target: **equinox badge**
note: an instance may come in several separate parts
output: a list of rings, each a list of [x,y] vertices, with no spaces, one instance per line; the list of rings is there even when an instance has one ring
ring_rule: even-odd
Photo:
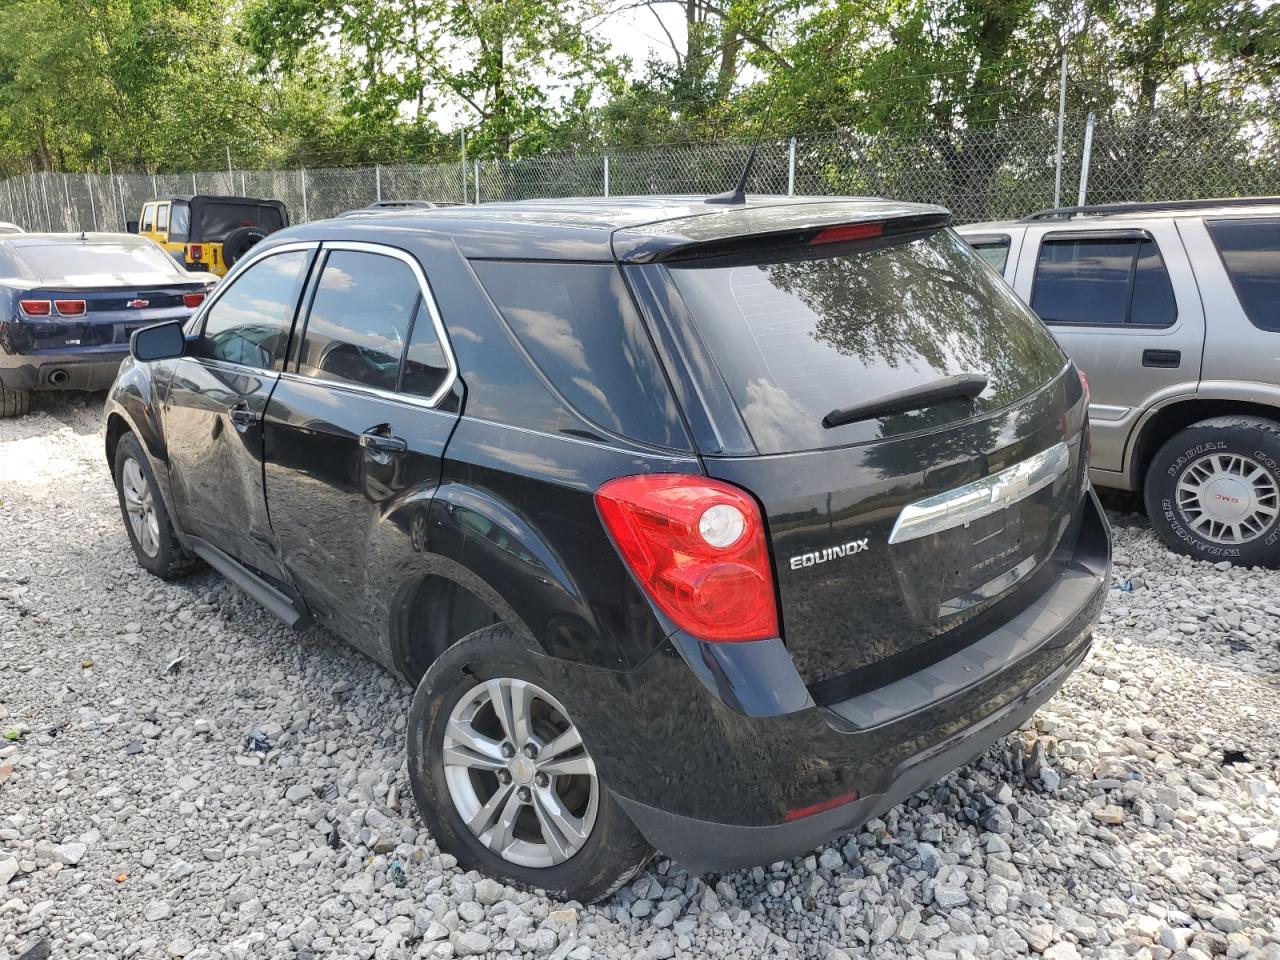
[[[823,563],[833,559],[855,555],[868,549],[868,538],[863,538],[840,545],[827,548],[817,551],[792,556],[789,561],[791,569],[795,570]]]

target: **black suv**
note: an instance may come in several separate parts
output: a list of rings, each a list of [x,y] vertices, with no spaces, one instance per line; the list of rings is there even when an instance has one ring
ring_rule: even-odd
[[[204,560],[295,627],[317,619],[416,686],[407,727],[412,789],[433,837],[462,864],[569,897],[601,898],[659,850],[698,871],[769,862],[812,849],[927,786],[1026,720],[1084,658],[1109,577],[1109,531],[1087,480],[1087,396],[1078,374],[1034,316],[952,231],[942,208],[875,200],[755,197],[736,205],[680,197],[526,202],[322,221],[276,233],[257,245],[191,320],[138,331],[107,405],[106,448],[140,564],[167,579]]]

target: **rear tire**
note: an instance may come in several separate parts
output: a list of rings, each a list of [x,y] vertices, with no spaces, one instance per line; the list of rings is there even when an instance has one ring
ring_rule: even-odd
[[[576,728],[555,696],[557,680],[542,658],[529,653],[525,642],[506,624],[481,628],[448,649],[424,675],[412,699],[408,721],[409,772],[413,794],[426,824],[441,849],[456,857],[462,870],[474,869],[526,888],[541,888],[557,898],[592,902],[602,899],[635,876],[653,853],[597,774],[584,745],[553,751],[562,734],[576,735]],[[586,837],[576,844],[570,831],[555,830],[549,840],[547,822],[565,823],[567,814]],[[526,703],[530,736],[520,743],[517,701]],[[499,717],[494,696],[513,707],[510,725]],[[541,772],[568,763],[589,773]],[[479,763],[459,762],[458,756],[479,757]],[[509,812],[513,827],[504,831],[503,816]],[[460,746],[465,742],[477,742],[480,752]],[[479,831],[467,826],[460,805]],[[536,757],[536,763],[525,765],[521,757]],[[460,740],[460,727],[473,739]],[[543,865],[533,865],[541,856],[548,859]]]
[[[1147,468],[1143,494],[1153,529],[1173,550],[1209,562],[1227,561],[1240,565],[1280,566],[1280,424],[1266,419],[1242,416],[1221,416],[1196,423],[1175,434],[1158,451]]]
[[[148,459],[136,437],[127,432],[119,441],[116,449],[113,472],[125,527],[138,562],[143,568],[162,579],[171,580],[185,576],[202,565],[199,559],[186,551],[176,537]]]
[[[0,419],[16,418],[24,415],[29,411],[31,395],[29,390],[13,390],[0,387]]]

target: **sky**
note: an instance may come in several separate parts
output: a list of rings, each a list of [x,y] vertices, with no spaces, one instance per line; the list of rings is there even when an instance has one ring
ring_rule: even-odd
[[[608,16],[597,33],[609,42],[616,52],[631,59],[633,73],[638,74],[650,53],[655,52],[668,60],[674,60],[670,44],[655,16],[655,11],[677,43],[683,48],[686,40],[682,4],[674,2],[624,11]]]

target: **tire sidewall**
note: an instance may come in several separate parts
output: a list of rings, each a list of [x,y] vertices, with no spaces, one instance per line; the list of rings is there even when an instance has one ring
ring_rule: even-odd
[[[160,577],[168,577],[173,564],[174,539],[166,508],[148,458],[133,434],[129,433],[122,437],[117,445],[113,473],[123,522],[137,561],[143,568]],[[142,548],[134,533],[125,504],[122,476],[125,462],[131,458],[138,463],[155,505],[158,525],[158,548],[155,557],[149,557]]]
[[[1261,536],[1242,544],[1221,544],[1208,540],[1191,529],[1175,500],[1177,480],[1189,466],[1204,456],[1216,453],[1233,454],[1247,457],[1269,472],[1280,488],[1280,425],[1258,420],[1241,420],[1232,423],[1195,425],[1175,434],[1157,453],[1148,468],[1144,492],[1150,520],[1162,539],[1175,550],[1209,562],[1227,561],[1239,565],[1280,566],[1280,515]]]
[[[482,630],[450,647],[425,674],[413,696],[407,725],[409,777],[415,800],[432,836],[442,848],[456,857],[462,869],[475,869],[521,887],[542,890],[558,898],[592,901],[602,898],[628,880],[645,858],[629,863],[626,854],[635,849],[639,835],[600,779],[596,820],[590,838],[569,861],[545,869],[513,865],[490,850],[472,833],[456,810],[446,782],[443,761],[443,742],[449,714],[466,693],[485,681],[505,676],[534,682],[564,702],[546,657],[528,650],[511,629],[501,626]],[[589,735],[580,728],[585,744]]]

